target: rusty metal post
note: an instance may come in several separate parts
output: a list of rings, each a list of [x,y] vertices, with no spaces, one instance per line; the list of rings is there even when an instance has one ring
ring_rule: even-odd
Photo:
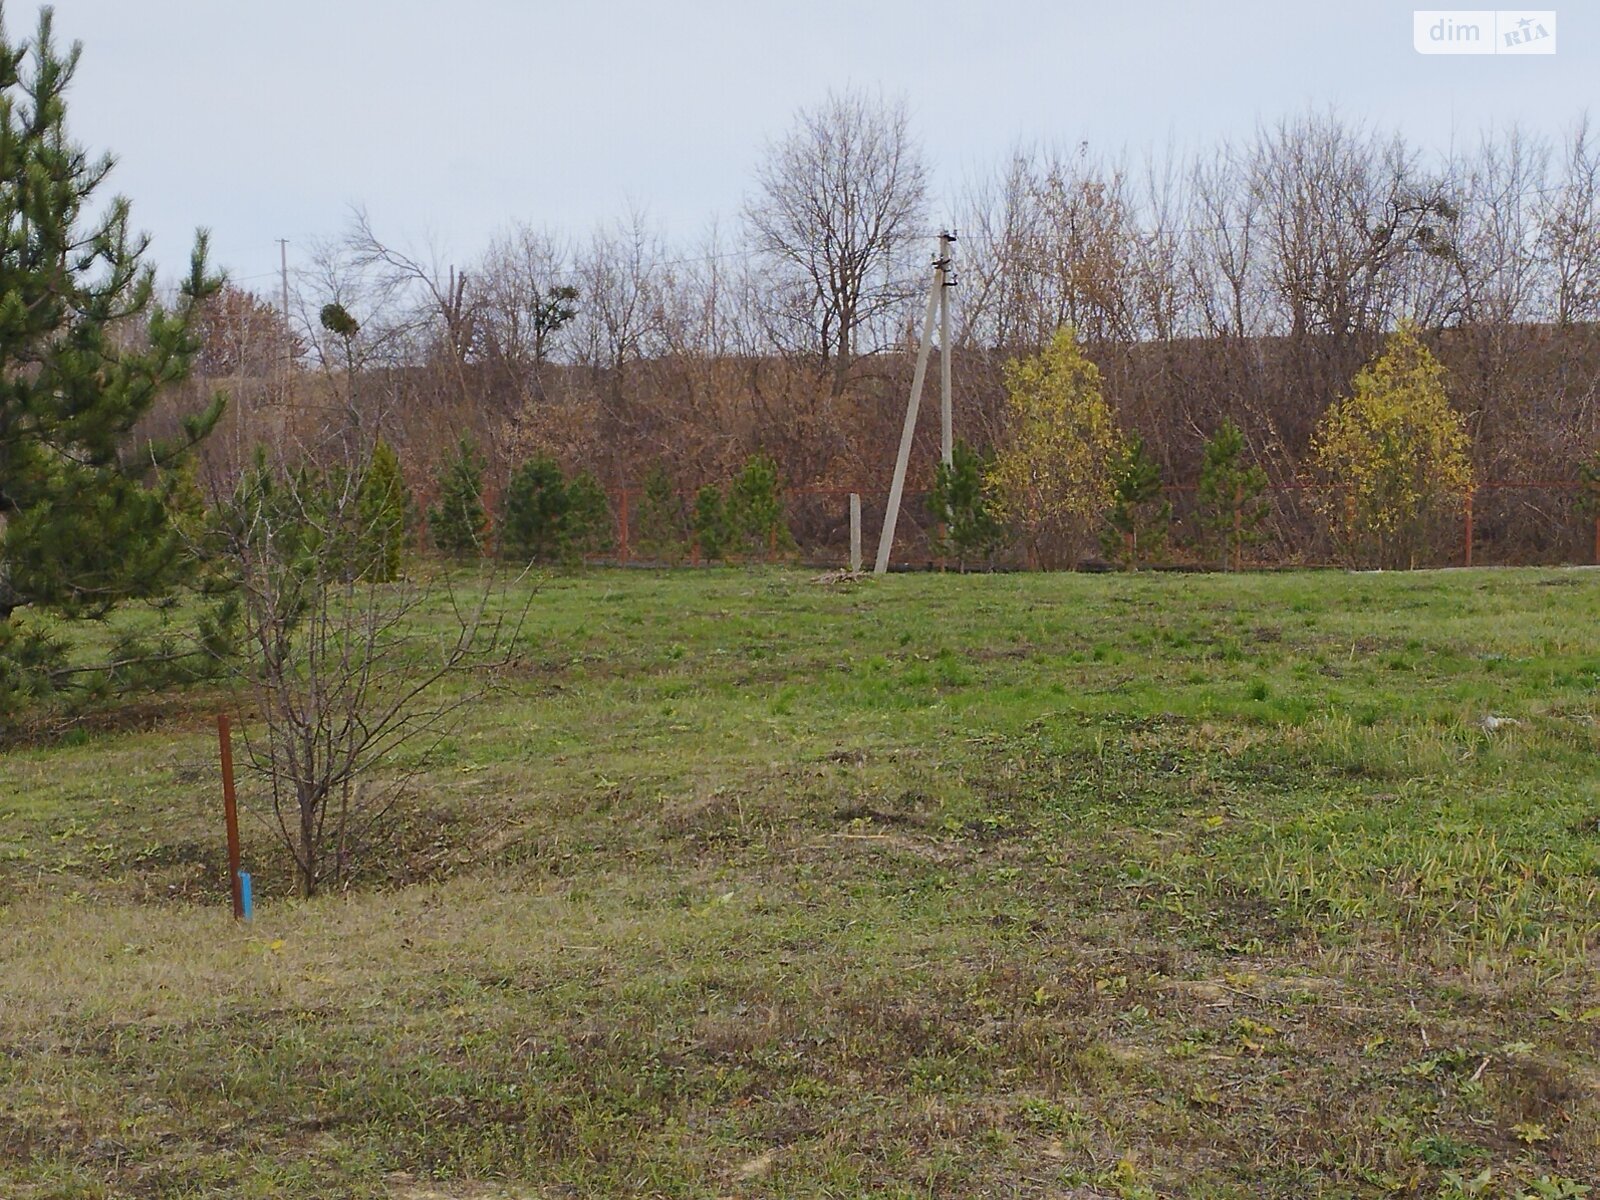
[[[222,776],[229,873],[233,913],[235,919],[244,919],[244,906],[240,867],[240,843],[232,755],[230,722],[227,714],[219,714],[217,718]]]

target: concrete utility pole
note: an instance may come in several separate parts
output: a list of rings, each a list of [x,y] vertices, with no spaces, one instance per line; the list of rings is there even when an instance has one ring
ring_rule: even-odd
[[[934,261],[920,345],[875,566],[875,575],[887,573],[920,404],[931,351],[936,314],[942,314],[941,357],[941,448],[944,462],[950,463],[953,445],[948,334],[949,322],[947,288],[952,285],[950,249],[956,239],[954,233],[942,232],[938,235],[939,251]]]
[[[950,317],[950,300],[949,293],[955,282],[951,265],[955,235],[949,232],[939,234],[940,248],[939,260],[942,264],[939,282],[940,308],[941,405],[941,460],[947,466],[952,465],[953,457],[952,377]]]

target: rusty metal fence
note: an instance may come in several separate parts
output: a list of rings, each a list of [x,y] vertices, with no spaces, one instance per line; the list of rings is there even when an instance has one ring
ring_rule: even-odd
[[[1462,498],[1417,565],[1431,566],[1600,564],[1600,506],[1590,503],[1595,487],[1577,480],[1495,480],[1481,483]],[[788,557],[816,565],[843,565],[849,554],[849,496],[861,496],[863,543],[870,562],[883,522],[888,489],[833,487],[793,487],[783,491],[785,519],[795,547],[783,553],[774,545],[764,557]],[[1244,566],[1260,569],[1337,565],[1337,555],[1317,511],[1315,483],[1293,483],[1269,488],[1258,537],[1244,552]],[[1156,566],[1201,569],[1217,565],[1215,549],[1206,542],[1194,485],[1168,485],[1162,490],[1171,508],[1163,554]],[[938,566],[937,523],[928,510],[926,492],[907,491],[902,502],[893,561],[902,566]],[[627,563],[655,561],[638,542],[637,517],[642,488],[630,487],[609,492],[613,525],[610,551],[597,559]],[[702,562],[690,534],[681,561]],[[1000,555],[999,563],[1022,566],[1020,553]],[[686,513],[693,498],[684,496]]]

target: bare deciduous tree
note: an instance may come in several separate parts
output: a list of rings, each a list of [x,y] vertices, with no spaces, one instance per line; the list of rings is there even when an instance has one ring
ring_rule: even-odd
[[[265,783],[273,826],[292,858],[299,896],[344,883],[431,751],[466,707],[481,697],[511,644],[517,622],[495,608],[497,588],[491,576],[463,589],[447,572],[421,575],[386,584],[367,580],[360,565],[377,530],[362,499],[363,461],[340,460],[319,468],[304,454],[296,467],[277,467],[261,457],[224,503],[223,556],[238,583],[246,652],[238,676],[250,709],[259,714],[260,729],[245,725],[246,761]]]
[[[1263,204],[1273,283],[1291,337],[1324,332],[1340,337],[1380,329],[1409,314],[1396,312],[1393,270],[1407,254],[1430,252],[1446,244],[1438,227],[1452,218],[1454,207],[1442,182],[1420,171],[1415,154],[1398,136],[1388,140],[1331,116],[1314,115],[1292,122],[1286,121],[1257,139],[1251,182]]]
[[[1235,148],[1224,143],[1217,154],[1195,160],[1191,180],[1191,226],[1188,232],[1189,291],[1197,311],[1196,331],[1205,336],[1241,339],[1261,328],[1261,287],[1257,275],[1260,258],[1259,245],[1262,235],[1259,192],[1243,184],[1244,171]]]
[[[746,218],[755,247],[776,269],[771,309],[779,332],[795,335],[831,374],[834,395],[842,394],[857,357],[896,337],[899,311],[916,286],[905,267],[922,259],[910,244],[925,220],[927,173],[903,103],[889,103],[855,90],[832,94],[819,106],[800,111],[791,133],[770,146],[756,173],[758,192],[746,205]]]
[[[438,263],[436,254],[429,263],[378,237],[364,208],[354,209],[345,242],[354,265],[373,274],[377,287],[390,296],[408,297],[417,317],[417,326],[430,332],[427,349],[430,357],[444,361],[458,389],[462,403],[468,402],[471,396],[466,367],[477,345],[478,316],[475,293],[468,290],[468,274]]]
[[[586,300],[574,324],[573,338],[577,360],[595,376],[608,378],[607,392],[613,400],[621,398],[621,371],[629,364],[647,356],[659,348],[661,263],[665,256],[660,237],[652,230],[644,212],[635,210],[626,221],[596,229],[577,260],[577,287]]]
[[[1564,177],[1559,188],[1552,190],[1543,208],[1543,235],[1545,255],[1553,276],[1553,319],[1561,326],[1600,319],[1600,145],[1586,115],[1573,130],[1563,151]]]
[[[523,404],[544,396],[543,369],[579,310],[580,289],[574,285],[570,251],[559,238],[521,223],[492,243],[477,270],[476,294],[484,354]]]

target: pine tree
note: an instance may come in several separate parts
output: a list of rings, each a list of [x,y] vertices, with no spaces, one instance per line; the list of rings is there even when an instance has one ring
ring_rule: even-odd
[[[159,473],[158,477],[168,522],[188,546],[200,551],[206,534],[208,515],[205,497],[200,485],[197,463],[193,456],[186,456],[174,466]]]
[[[463,437],[453,452],[440,465],[435,481],[439,499],[437,504],[428,510],[429,529],[435,548],[447,555],[463,558],[480,557],[484,551],[487,532],[487,517],[482,501],[483,490],[482,477],[484,463],[470,438]]]
[[[778,468],[775,460],[765,453],[757,453],[749,458],[740,472],[729,485],[726,507],[726,519],[729,536],[739,548],[749,555],[765,558],[776,549],[791,546],[792,539],[784,522]]]
[[[636,524],[638,548],[645,557],[671,563],[680,562],[685,550],[687,527],[683,501],[665,467],[657,461],[645,476]]]
[[[570,501],[566,483],[559,464],[547,456],[539,456],[521,465],[507,484],[503,505],[498,543],[499,553],[506,559],[522,563],[555,562],[566,556],[566,523]]]
[[[696,542],[700,555],[708,561],[718,561],[725,557],[729,535],[726,504],[721,489],[714,484],[706,484],[696,493],[693,517],[693,527]]]
[[[611,545],[611,513],[607,496],[592,473],[585,471],[568,481],[558,463],[550,456],[539,456],[522,465],[507,484],[499,542],[501,555],[513,561],[580,564],[585,555],[601,553]]]
[[[1123,447],[1113,464],[1112,505],[1107,515],[1107,526],[1101,536],[1102,548],[1108,558],[1128,570],[1136,570],[1141,563],[1156,558],[1164,547],[1170,518],[1170,503],[1163,498],[1159,466],[1148,452],[1142,436],[1134,435]]]
[[[956,558],[963,570],[969,560],[992,556],[1004,541],[1005,529],[991,511],[991,498],[984,479],[992,466],[992,457],[973,450],[966,442],[958,439],[952,449],[952,462],[947,465],[941,461],[936,468],[934,485],[928,500],[929,511],[945,529],[938,548],[940,553]]]
[[[357,500],[359,570],[362,577],[374,582],[390,582],[398,577],[404,552],[409,543],[414,510],[414,501],[405,482],[396,452],[381,436],[376,443],[361,479]]]
[[[1259,465],[1244,462],[1245,443],[1242,431],[1230,420],[1224,420],[1204,447],[1198,490],[1202,518],[1210,535],[1220,541],[1224,550],[1224,565],[1236,571],[1242,566],[1243,546],[1259,537],[1258,529],[1265,515],[1265,506],[1261,499],[1267,483],[1266,474]]]
[[[612,543],[612,517],[609,500],[592,472],[582,471],[567,484],[567,504],[565,550],[570,559],[581,560],[584,555],[599,554],[609,549]]]
[[[53,42],[50,9],[43,10],[35,39],[13,45],[0,28],[0,653],[20,655],[9,666],[41,661],[31,639],[11,637],[15,610],[33,605],[73,616],[104,614],[120,600],[168,594],[189,564],[182,538],[172,525],[160,476],[214,426],[222,410],[222,397],[183,420],[181,435],[162,443],[133,437],[133,431],[163,390],[186,380],[201,348],[198,327],[201,306],[220,284],[206,267],[206,236],[198,237],[188,275],[170,308],[156,299],[154,269],[142,262],[149,240],[130,231],[130,207],[124,198],[105,200],[100,191],[113,166],[110,156],[94,158],[72,141],[65,124],[65,95],[80,58],[77,44],[63,54]],[[125,333],[133,327],[143,333],[130,344]]]

